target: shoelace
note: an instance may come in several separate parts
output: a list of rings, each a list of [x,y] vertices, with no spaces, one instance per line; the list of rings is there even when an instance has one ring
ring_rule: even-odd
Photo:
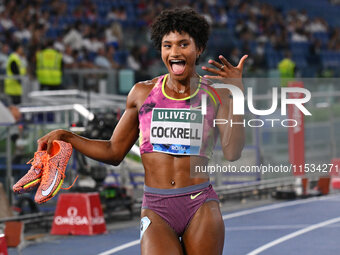
[[[49,173],[48,169],[46,169],[48,166],[49,165],[53,167],[57,167],[56,163],[52,161],[53,162],[48,163],[48,161],[50,158],[48,154],[44,155],[45,156],[41,158],[43,165],[43,171],[41,181],[42,179],[42,185],[46,184],[48,180],[47,175],[48,177]],[[78,174],[70,187],[66,188],[60,188],[66,190],[67,190],[73,187],[78,177]],[[65,175],[64,173],[60,173],[62,174],[62,178],[65,179]]]
[[[35,156],[26,163],[27,164],[31,164],[31,165],[36,167],[37,168],[43,169],[43,165],[44,167],[41,157],[43,158],[47,155],[45,154],[42,156],[38,156],[38,153],[40,152],[35,152],[34,155]]]
[[[48,154],[45,154],[41,159],[43,166],[42,176],[41,181],[42,184],[46,184],[47,183],[47,179],[49,178],[46,178],[48,175],[49,174],[47,168],[46,170],[49,157]]]

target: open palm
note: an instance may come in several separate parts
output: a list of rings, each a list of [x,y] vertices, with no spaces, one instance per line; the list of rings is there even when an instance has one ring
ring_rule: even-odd
[[[219,79],[228,78],[235,79],[242,78],[243,69],[244,63],[248,55],[244,55],[240,60],[237,66],[234,66],[227,61],[224,56],[220,55],[219,58],[221,62],[222,63],[219,63],[215,61],[210,59],[208,63],[219,69],[203,66],[202,69],[211,73],[216,74],[214,75],[206,75],[203,77],[210,79]]]

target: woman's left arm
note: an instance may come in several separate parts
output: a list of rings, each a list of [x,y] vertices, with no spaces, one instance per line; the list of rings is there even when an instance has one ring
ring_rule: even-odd
[[[227,160],[232,161],[239,159],[245,142],[244,117],[243,115],[233,115],[233,96],[227,88],[216,89],[221,99],[222,104],[219,107],[216,118],[221,120],[214,122],[219,129],[222,148],[224,156]],[[216,69],[203,66],[202,69],[212,73],[216,75],[205,75],[204,77],[209,79],[218,80],[219,83],[231,85],[235,86],[244,92],[244,89],[242,81],[243,66],[245,61],[248,56],[244,55],[241,59],[236,67],[232,65],[221,55],[219,57],[221,64],[211,59],[208,63],[219,69]]]

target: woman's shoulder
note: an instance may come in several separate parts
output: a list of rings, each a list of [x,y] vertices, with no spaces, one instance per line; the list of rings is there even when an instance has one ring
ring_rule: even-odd
[[[135,88],[139,90],[149,90],[153,88],[157,83],[158,81],[162,76],[157,76],[159,77],[156,77],[150,80],[142,81],[139,82],[134,85]]]
[[[127,98],[137,103],[137,105],[140,105],[136,102],[144,101],[154,87],[162,76],[159,76],[152,79],[144,81],[141,81],[135,84],[131,90]]]

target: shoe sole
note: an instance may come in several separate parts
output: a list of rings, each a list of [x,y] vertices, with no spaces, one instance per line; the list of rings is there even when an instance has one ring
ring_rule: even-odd
[[[22,185],[17,188],[13,188],[13,191],[16,193],[20,194],[32,191],[40,182],[41,180],[41,178],[37,178],[39,179],[36,179],[26,184]]]
[[[32,185],[36,185],[38,181],[39,183],[41,180],[41,178],[37,178],[39,179],[34,180],[29,183],[26,184],[22,186],[24,189],[31,187]]]

